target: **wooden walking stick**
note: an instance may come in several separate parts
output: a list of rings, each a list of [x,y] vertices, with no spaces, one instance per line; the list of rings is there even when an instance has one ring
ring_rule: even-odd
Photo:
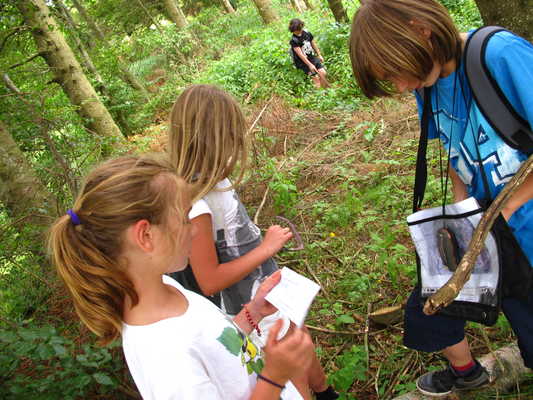
[[[533,170],[533,154],[524,162],[519,170],[512,178],[494,200],[482,217],[474,232],[470,243],[464,255],[452,277],[438,291],[428,298],[424,306],[423,310],[426,315],[432,315],[442,308],[450,304],[457,296],[465,284],[469,279],[477,257],[483,248],[485,240],[495,220],[507,202]]]

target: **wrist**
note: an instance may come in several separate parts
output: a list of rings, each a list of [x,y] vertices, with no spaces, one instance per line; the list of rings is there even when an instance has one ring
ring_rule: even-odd
[[[250,302],[244,305],[245,311],[245,313],[247,309],[248,314],[251,318],[253,322],[258,324],[265,316],[261,312],[258,304],[252,299]]]
[[[256,249],[259,253],[259,255],[261,259],[261,264],[266,260],[270,258],[271,257],[273,257],[276,252],[271,248],[266,241],[262,241],[261,243]]]
[[[280,387],[278,386],[284,387],[288,381],[290,377],[284,376],[277,371],[272,370],[266,365],[261,372],[261,376],[276,384],[272,386]]]
[[[243,308],[244,314],[246,321],[249,326],[249,332],[256,331],[258,336],[262,336],[261,330],[258,323],[262,320],[261,313],[253,307],[251,307],[249,302],[249,304],[244,304]]]

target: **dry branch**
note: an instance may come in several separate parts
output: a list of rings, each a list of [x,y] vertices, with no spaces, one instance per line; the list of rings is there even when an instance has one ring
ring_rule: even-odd
[[[435,313],[442,308],[450,304],[457,296],[464,285],[469,279],[474,266],[476,259],[484,245],[485,240],[495,220],[507,202],[524,181],[533,171],[533,154],[524,162],[519,170],[507,184],[494,200],[482,217],[474,232],[470,243],[466,252],[453,275],[448,282],[427,300],[424,306],[424,313],[430,315]]]
[[[479,359],[480,363],[486,368],[489,373],[492,384],[484,390],[504,392],[510,389],[526,377],[526,372],[530,371],[524,365],[517,345],[513,344],[508,346],[503,347],[491,353],[486,355]],[[416,391],[414,391],[394,398],[393,400],[425,400],[431,398],[423,395]],[[481,392],[483,389],[479,389]]]

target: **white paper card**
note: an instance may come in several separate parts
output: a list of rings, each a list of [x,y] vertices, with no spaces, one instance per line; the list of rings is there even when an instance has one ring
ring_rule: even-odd
[[[277,308],[282,314],[286,316],[299,327],[301,328],[304,322],[309,309],[315,297],[320,289],[320,286],[311,280],[286,267],[281,269],[281,280],[264,298]]]

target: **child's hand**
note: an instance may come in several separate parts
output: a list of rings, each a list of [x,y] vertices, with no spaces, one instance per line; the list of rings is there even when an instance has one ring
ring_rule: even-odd
[[[281,273],[279,269],[263,281],[261,285],[258,289],[254,297],[248,305],[248,308],[251,314],[256,316],[259,321],[263,319],[265,316],[270,315],[277,311],[275,307],[267,301],[265,300],[265,296],[269,293],[271,289],[279,283],[281,279]]]
[[[270,226],[265,235],[263,241],[261,245],[268,251],[270,257],[276,254],[280,250],[281,250],[287,241],[291,239],[293,235],[289,228],[284,228],[278,225]]]
[[[288,380],[297,375],[305,373],[311,365],[313,359],[314,347],[311,339],[309,335],[301,329],[295,328],[281,340],[277,340],[278,333],[282,326],[283,320],[278,320],[269,332],[267,343],[264,349],[265,359],[265,366],[262,372],[263,375],[277,383],[284,385]]]

